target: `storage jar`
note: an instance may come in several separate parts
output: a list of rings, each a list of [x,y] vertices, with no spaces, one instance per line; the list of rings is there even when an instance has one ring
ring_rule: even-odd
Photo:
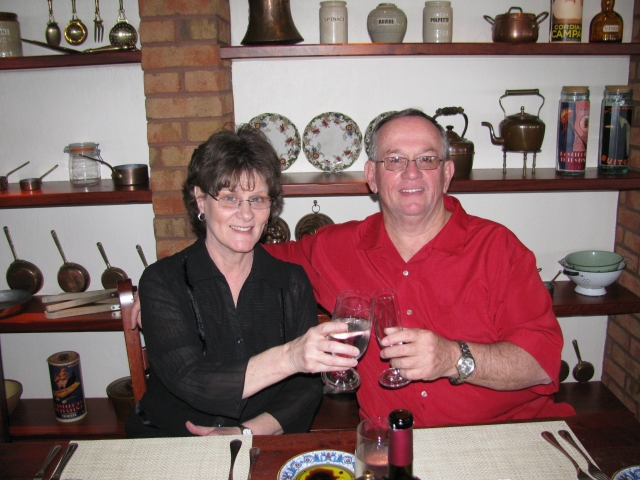
[[[604,94],[601,111],[598,169],[601,173],[610,174],[626,174],[628,170],[631,128],[633,117],[633,90],[628,86],[605,86]]]
[[[407,27],[407,18],[404,12],[392,3],[382,3],[369,13],[367,20],[367,29],[372,42],[377,43],[402,43]]]
[[[64,148],[64,152],[69,154],[69,175],[71,183],[76,186],[89,186],[98,184],[101,178],[100,163],[89,158],[84,157],[83,154],[93,158],[99,158],[100,152],[98,148],[98,144],[91,142],[86,142],[82,143],[74,143],[69,145]]]
[[[423,11],[423,42],[428,43],[452,43],[453,14],[450,1],[426,1]]]
[[[346,5],[346,1],[322,1],[319,12],[320,32],[320,44],[341,44],[348,43],[348,13]]]
[[[589,89],[585,86],[563,86],[561,93],[561,98],[559,103],[558,120],[556,164],[556,171],[559,173],[573,175],[585,173],[590,108]]]
[[[550,42],[574,42],[581,43],[582,22],[583,0],[551,0]]]
[[[21,41],[20,27],[17,14],[5,12],[0,12],[0,57],[14,57],[23,55]]]

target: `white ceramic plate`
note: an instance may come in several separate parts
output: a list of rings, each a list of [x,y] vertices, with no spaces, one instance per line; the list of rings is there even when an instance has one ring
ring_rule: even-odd
[[[303,142],[302,147],[309,162],[315,167],[326,172],[339,172],[351,166],[359,157],[362,147],[362,135],[358,126],[351,118],[343,114],[335,112],[326,112],[317,116],[307,125],[303,134]]]
[[[619,471],[612,477],[612,480],[640,480],[640,466],[632,466]]]
[[[294,457],[289,460],[283,465],[278,473],[277,480],[305,480],[318,474],[323,470],[327,470],[328,478],[333,478],[336,480],[354,480],[355,459],[354,455],[342,451],[332,450],[317,450],[304,453]]]
[[[368,157],[371,158],[371,137],[374,128],[377,123],[391,114],[397,111],[388,111],[380,114],[373,119],[369,124],[365,132],[364,137],[364,141],[365,151]]]
[[[289,168],[299,156],[301,145],[300,135],[296,127],[288,118],[276,113],[263,113],[250,120],[249,124],[262,131],[267,137],[276,151],[281,164],[281,170],[283,171]]]

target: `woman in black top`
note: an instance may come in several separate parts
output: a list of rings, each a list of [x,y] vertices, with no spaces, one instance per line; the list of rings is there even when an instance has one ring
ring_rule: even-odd
[[[322,395],[322,384],[315,372],[339,370],[356,365],[356,360],[330,354],[337,353],[355,357],[355,347],[326,340],[327,334],[345,330],[346,325],[333,322],[317,325],[317,307],[310,282],[301,267],[275,259],[258,244],[269,217],[279,211],[282,205],[279,159],[263,133],[243,125],[236,132],[225,130],[216,133],[193,153],[183,191],[183,199],[198,239],[193,245],[148,267],[140,280],[139,289],[145,339],[151,367],[147,391],[126,420],[127,437],[240,434],[273,434],[307,431]]]

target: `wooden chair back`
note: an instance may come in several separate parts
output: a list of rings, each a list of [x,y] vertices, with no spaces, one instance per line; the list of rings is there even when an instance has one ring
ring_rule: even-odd
[[[131,279],[127,279],[122,281],[118,282],[118,290],[125,342],[135,402],[140,400],[147,389],[147,374],[149,365],[146,348],[142,346],[139,327],[131,330],[131,312],[134,301],[134,293]]]

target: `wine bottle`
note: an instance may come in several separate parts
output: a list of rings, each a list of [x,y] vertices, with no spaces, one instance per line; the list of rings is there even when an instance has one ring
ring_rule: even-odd
[[[413,417],[409,410],[399,409],[391,412],[389,416],[389,428],[388,463],[388,480],[413,480]]]
[[[593,18],[590,25],[590,31],[589,42],[621,42],[623,31],[623,20],[621,16],[613,10],[615,4],[615,0],[601,0],[601,5],[602,11]]]

